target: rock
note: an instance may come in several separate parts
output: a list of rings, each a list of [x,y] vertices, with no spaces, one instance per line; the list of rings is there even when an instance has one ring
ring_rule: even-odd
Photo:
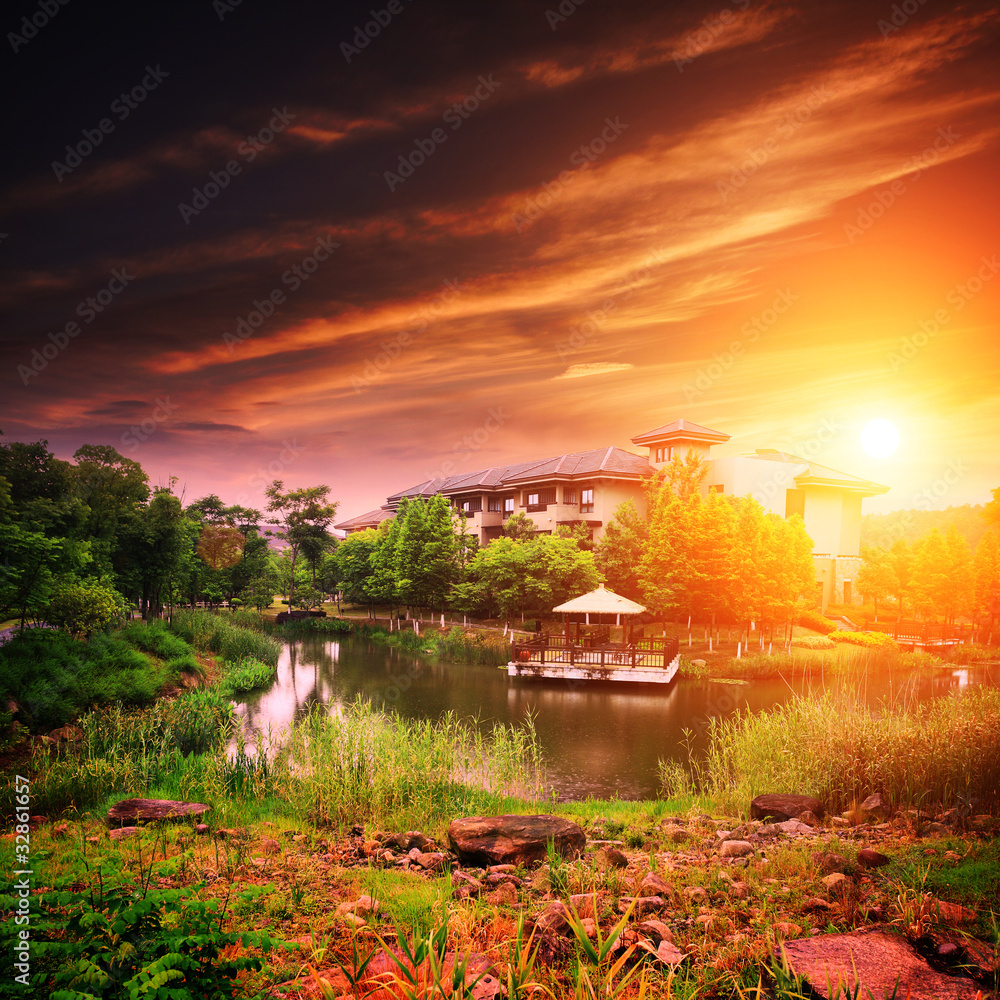
[[[362,916],[366,917],[373,913],[378,913],[381,907],[379,901],[368,894],[359,896],[354,905],[354,912]]]
[[[883,933],[862,931],[845,934],[831,934],[785,942],[774,957],[777,962],[784,956],[794,973],[804,977],[808,986],[823,998],[830,998],[829,986],[835,996],[907,997],[911,1000],[970,1000],[976,993],[975,985],[967,979],[953,978],[935,971],[901,938]]]
[[[628,868],[628,860],[624,853],[616,848],[612,847],[607,847],[598,852],[598,861],[606,867],[622,870]]]
[[[772,926],[777,935],[784,938],[795,937],[801,933],[801,928],[799,925],[785,922],[778,922],[772,925]]]
[[[815,913],[827,913],[831,912],[832,908],[828,902],[817,897],[809,897],[803,901],[801,908],[804,912]]]
[[[691,661],[692,666],[700,668],[707,666],[707,661],[699,658]]]
[[[797,818],[801,813],[807,810],[816,816],[821,817],[826,813],[820,801],[810,796],[778,793],[767,793],[756,797],[752,800],[750,808],[750,818],[762,820],[772,818],[783,821]]]
[[[136,826],[123,826],[109,831],[110,840],[117,841],[136,835],[140,832],[140,828]]]
[[[857,859],[858,864],[861,868],[870,869],[882,867],[890,863],[890,858],[883,854],[870,848],[864,848],[858,852]]]
[[[638,925],[637,930],[651,939],[655,945],[662,941],[673,943],[673,938],[671,930],[664,922],[652,919],[643,921]]]
[[[730,898],[736,900],[742,900],[748,897],[749,891],[748,885],[742,881],[733,881],[730,886],[728,892]]]
[[[866,798],[859,806],[859,810],[865,817],[869,821],[880,821],[886,819],[889,814],[888,806],[884,803],[880,793],[874,793]]]
[[[189,816],[201,816],[212,808],[206,804],[154,799],[128,799],[117,802],[107,813],[107,824],[121,826],[151,820],[177,819]]]
[[[418,852],[417,856],[412,859],[420,867],[427,871],[439,871],[443,869],[445,860],[445,855],[441,852]]]
[[[511,874],[515,872],[517,866],[512,864],[499,864],[497,865],[493,865],[488,868],[488,874],[492,875]]]
[[[823,877],[822,882],[833,895],[842,895],[846,890],[850,881],[845,874],[835,872]]]
[[[512,882],[505,881],[485,897],[488,904],[495,906],[508,905],[515,905],[518,901],[518,894],[517,889]]]
[[[730,840],[725,842],[721,845],[719,853],[721,858],[736,858],[745,857],[754,853],[754,849],[753,845],[746,841],[736,840]]]
[[[594,894],[587,893],[569,895],[569,901],[570,909],[582,918],[585,917],[593,919],[597,919],[597,909],[596,905],[597,899]]]
[[[64,822],[56,825],[52,828],[51,835],[55,838],[61,838],[66,836],[68,831],[68,824]]]
[[[356,928],[361,928],[367,926],[367,921],[359,915],[353,912],[347,912],[342,915],[341,919],[347,924]]]
[[[806,809],[798,815],[797,820],[801,823],[807,824],[809,826],[815,828],[822,826],[821,820],[810,810]]]
[[[689,886],[684,889],[683,894],[694,904],[708,903],[708,894],[702,887],[696,886]]]
[[[478,894],[482,889],[482,884],[480,880],[460,870],[452,872],[451,880],[453,888],[467,888],[471,893]]]
[[[949,835],[951,831],[948,826],[937,822],[932,822],[921,825],[919,835],[922,837],[941,837]]]
[[[201,835],[207,835],[210,831],[210,826],[204,823],[200,823],[195,826],[195,830],[196,834]]]
[[[553,901],[537,916],[535,923],[536,928],[543,932],[550,933],[565,937],[574,937],[570,922],[570,914],[566,906],[560,901]]]
[[[678,966],[685,960],[686,955],[670,941],[665,940],[661,940],[653,953],[660,962],[673,968]]]
[[[942,923],[949,924],[962,924],[974,922],[977,918],[977,913],[960,905],[937,899],[929,896],[921,905],[921,915],[930,917]]]
[[[813,827],[797,819],[784,821],[776,824],[776,828],[786,835],[791,836],[811,835],[815,832]]]
[[[842,873],[846,868],[848,863],[844,856],[834,852],[823,852],[813,856],[817,868],[822,874],[827,875],[834,873]]]
[[[668,899],[672,893],[672,889],[669,883],[655,872],[650,872],[645,875],[640,884],[639,889],[640,894],[645,895],[658,895]]]
[[[261,849],[265,855],[273,855],[281,853],[281,847],[280,842],[272,838],[262,840],[261,845]]]
[[[618,911],[623,914],[628,911],[629,906],[633,906],[632,915],[636,917],[642,917],[661,912],[665,909],[667,904],[663,898],[658,896],[630,897],[621,897],[618,904]]]
[[[472,817],[455,820],[449,825],[448,834],[450,845],[463,863],[484,866],[492,864],[529,864],[543,861],[547,858],[548,844],[552,840],[556,852],[564,857],[576,857],[584,851],[587,837],[577,824],[563,818],[549,815],[505,815],[490,817]]]
[[[661,827],[661,835],[668,843],[679,844],[687,842],[693,836],[684,827],[671,823]]]
[[[76,742],[84,739],[84,731],[78,726],[69,724],[54,730],[49,734],[49,738],[56,743],[63,742]]]

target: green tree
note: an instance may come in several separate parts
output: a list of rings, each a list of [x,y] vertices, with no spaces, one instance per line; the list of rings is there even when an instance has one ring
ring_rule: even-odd
[[[980,622],[988,621],[990,634],[995,632],[996,619],[1000,611],[1000,528],[993,527],[981,539],[976,549],[974,570],[975,578],[975,605],[976,615]]]
[[[891,555],[883,549],[875,546],[862,546],[861,551],[862,563],[857,574],[856,587],[863,597],[873,601],[875,610],[875,621],[877,621],[878,602],[900,591],[900,586]]]
[[[370,528],[349,534],[337,547],[335,557],[340,584],[345,600],[351,603],[368,605],[370,615],[374,615],[374,606],[379,596],[374,587],[375,579],[375,568],[374,561],[380,538],[376,529]]]
[[[47,623],[63,629],[73,637],[87,637],[96,631],[102,631],[123,623],[127,614],[128,604],[125,598],[115,590],[94,580],[59,583],[54,588],[44,615]]]
[[[523,511],[511,514],[504,523],[503,528],[504,536],[515,541],[528,541],[535,537],[537,530],[535,523]]]
[[[634,501],[629,499],[618,506],[613,517],[606,526],[604,535],[594,551],[596,568],[604,578],[609,589],[631,600],[645,602],[645,594],[640,577],[640,563],[648,543],[649,529],[647,520],[639,514]]]
[[[910,598],[912,589],[913,577],[914,555],[913,549],[909,543],[902,539],[896,539],[889,551],[889,562],[898,584],[892,594],[897,600],[897,618],[902,620],[904,608],[904,602]]]
[[[291,575],[288,606],[292,606],[295,582],[295,563],[304,540],[320,530],[325,531],[334,519],[338,504],[327,499],[331,488],[325,485],[286,491],[282,480],[274,480],[264,493],[268,499],[267,512],[273,516],[267,521],[278,529],[273,532],[274,536],[285,542],[290,555]]]

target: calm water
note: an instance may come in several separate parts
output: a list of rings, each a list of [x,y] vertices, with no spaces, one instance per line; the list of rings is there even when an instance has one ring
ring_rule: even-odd
[[[809,682],[770,680],[741,684],[678,678],[664,689],[651,686],[612,686],[508,678],[505,669],[438,662],[354,637],[337,641],[306,639],[289,643],[283,651],[273,686],[237,708],[250,732],[279,731],[315,703],[340,707],[360,696],[408,718],[435,718],[449,710],[488,729],[495,722],[520,724],[529,712],[534,716],[549,786],[561,799],[596,797],[648,798],[656,795],[658,757],[685,759],[683,729],[703,731],[709,717],[728,717],[739,709],[759,711],[785,701],[792,693],[810,689]],[[975,683],[1000,684],[1000,668],[993,666],[976,670],[950,669],[919,676],[892,675],[866,682],[867,697],[873,700],[905,694],[923,699],[945,694]]]

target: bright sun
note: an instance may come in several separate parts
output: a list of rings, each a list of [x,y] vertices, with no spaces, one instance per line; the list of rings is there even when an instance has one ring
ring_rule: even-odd
[[[899,434],[897,428],[889,421],[882,419],[878,419],[869,422],[863,429],[861,433],[861,444],[865,451],[873,457],[883,458],[895,453],[899,444]]]

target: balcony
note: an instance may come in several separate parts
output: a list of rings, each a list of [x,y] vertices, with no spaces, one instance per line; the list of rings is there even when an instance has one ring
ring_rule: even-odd
[[[529,504],[525,506],[526,511],[530,513],[547,511],[549,504],[547,503],[537,503],[533,504]]]

